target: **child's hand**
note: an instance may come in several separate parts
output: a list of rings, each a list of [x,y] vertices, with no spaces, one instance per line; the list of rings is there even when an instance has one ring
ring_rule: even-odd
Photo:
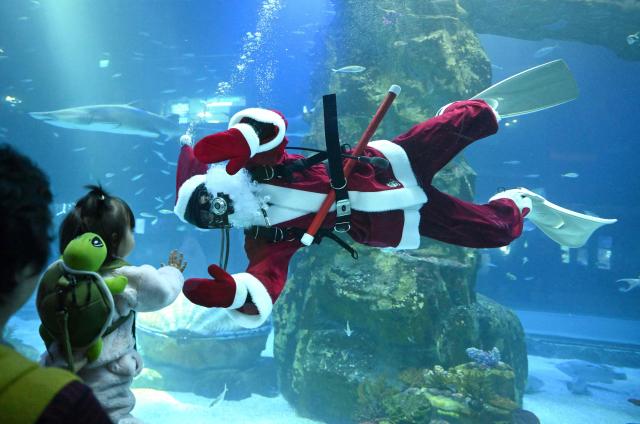
[[[185,269],[188,263],[184,259],[183,254],[177,250],[172,250],[170,253],[167,265],[172,266],[176,268],[182,273]],[[160,266],[166,266],[163,262]]]

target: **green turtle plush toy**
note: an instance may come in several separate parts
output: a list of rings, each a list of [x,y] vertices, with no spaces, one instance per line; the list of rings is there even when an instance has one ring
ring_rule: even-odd
[[[108,267],[103,267],[107,254],[107,248],[101,237],[94,233],[87,232],[69,242],[64,250],[61,259],[49,266],[40,281],[36,302],[37,308],[41,321],[40,334],[48,349],[54,340],[59,343],[71,371],[75,372],[73,357],[73,351],[85,350],[88,361],[93,363],[99,356],[102,349],[102,338],[117,328],[123,322],[122,318],[112,323],[115,313],[113,294],[123,293],[128,281],[124,275],[105,279],[99,274],[127,264],[121,260],[112,261]]]

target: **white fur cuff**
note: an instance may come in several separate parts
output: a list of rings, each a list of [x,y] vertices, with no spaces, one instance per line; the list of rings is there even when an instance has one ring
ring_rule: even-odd
[[[250,149],[250,157],[253,157],[258,151],[259,145],[260,147],[260,142],[258,136],[255,131],[251,125],[243,123],[239,123],[230,128],[238,129],[242,135],[245,139]]]
[[[273,139],[263,144],[259,144],[255,152],[252,149],[252,154],[265,152],[273,149],[281,143],[285,135],[286,127],[284,119],[277,113],[271,110],[259,108],[247,108],[234,114],[229,121],[229,128],[233,127],[237,124],[244,118],[251,118],[257,121],[274,125],[278,128],[278,133]]]
[[[241,307],[245,304],[247,297],[248,291],[246,283],[243,279],[234,279],[236,284],[236,291],[234,299],[232,304],[227,309],[236,309]]]
[[[270,316],[273,306],[271,298],[262,282],[252,275],[248,273],[240,273],[232,275],[237,285],[244,285],[257,308],[259,313],[258,315],[251,315],[245,314],[234,309],[225,309],[234,322],[244,328],[256,328],[262,325]]]

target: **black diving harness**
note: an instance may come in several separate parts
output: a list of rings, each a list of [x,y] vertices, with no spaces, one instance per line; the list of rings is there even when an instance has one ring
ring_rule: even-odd
[[[310,148],[292,147],[288,149],[317,152],[313,155],[275,166],[267,165],[256,166],[249,170],[252,180],[259,183],[263,183],[275,180],[294,181],[294,173],[303,171],[326,160],[331,187],[336,192],[336,221],[333,229],[319,229],[313,242],[318,244],[326,237],[332,240],[349,253],[353,259],[358,259],[358,252],[335,233],[347,233],[351,227],[351,206],[348,194],[347,183],[343,170],[343,158],[357,160],[381,168],[387,168],[390,163],[383,157],[354,156],[347,153],[350,148],[348,144],[340,144],[338,129],[336,98],[335,94],[323,96],[323,103],[326,151]],[[270,225],[265,208],[260,208],[265,220],[265,226],[252,226],[244,230],[245,236],[271,243],[298,240],[305,234],[305,229],[290,227],[284,228]],[[224,224],[221,228],[222,232],[220,255],[220,266],[226,270],[228,262],[230,244],[228,214]],[[226,201],[231,205],[230,199],[221,192],[213,201]],[[217,213],[214,206],[213,212]]]

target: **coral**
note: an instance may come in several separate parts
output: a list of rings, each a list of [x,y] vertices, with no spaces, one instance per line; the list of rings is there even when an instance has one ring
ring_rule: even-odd
[[[472,347],[465,350],[470,359],[478,366],[482,368],[493,368],[497,367],[500,363],[501,359],[500,351],[497,347],[493,347],[491,351],[486,351]]]
[[[440,390],[449,390],[452,392],[457,392],[456,388],[460,386],[461,382],[461,375],[456,372],[450,372],[444,369],[442,366],[437,365],[431,370],[427,370],[425,374],[425,385],[430,388]]]
[[[376,422],[387,417],[387,415],[384,404],[385,399],[398,395],[399,391],[387,385],[386,379],[380,376],[376,378],[364,380],[357,388],[357,403],[356,418],[361,421],[371,421]]]

